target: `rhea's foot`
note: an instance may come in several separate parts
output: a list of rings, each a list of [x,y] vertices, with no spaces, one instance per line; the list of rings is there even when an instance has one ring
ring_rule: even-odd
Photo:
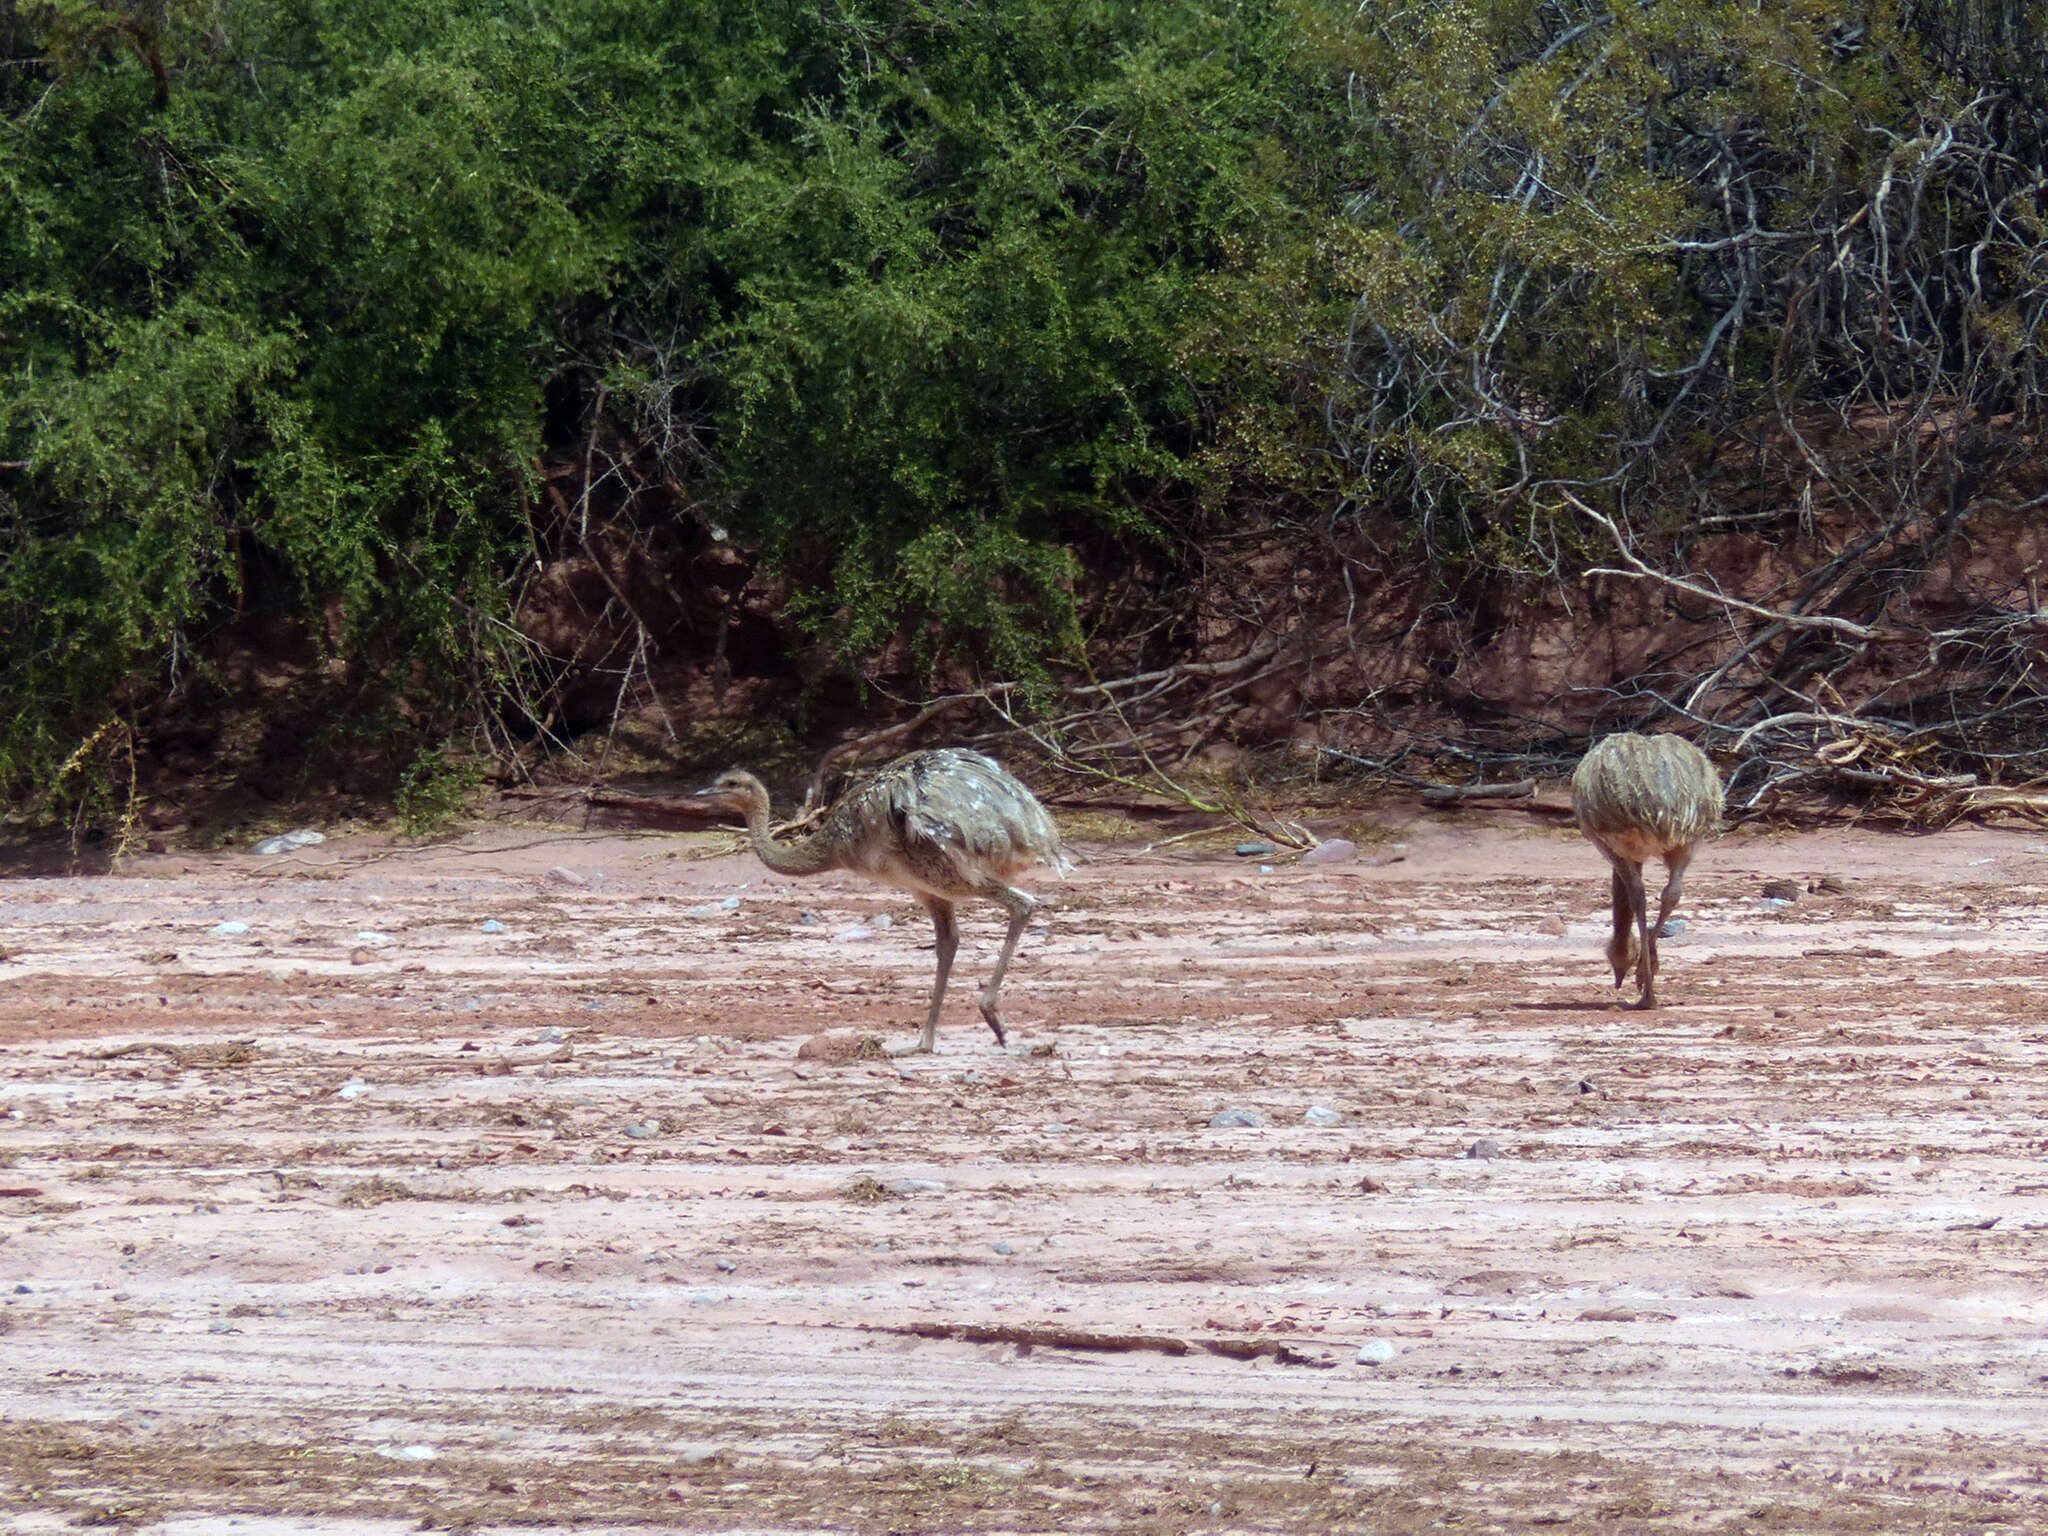
[[[981,1006],[981,1011],[992,1030],[999,1046],[1006,1046],[1006,1033],[997,1006],[992,1002],[984,1002]]]

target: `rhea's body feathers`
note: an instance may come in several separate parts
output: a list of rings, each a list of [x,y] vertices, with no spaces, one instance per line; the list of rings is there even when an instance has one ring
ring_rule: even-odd
[[[1723,791],[1718,772],[1700,750],[1678,736],[1622,733],[1604,739],[1585,755],[1572,777],[1572,802],[1581,832],[1597,844],[1637,863],[1681,847],[1689,847],[1718,832],[1723,814]]]
[[[892,885],[949,899],[978,894],[993,882],[1006,883],[1041,862],[1064,872],[1070,863],[1053,819],[1026,787],[989,758],[967,749],[939,749],[907,755],[858,783],[835,803],[820,833],[842,850],[840,866]]]

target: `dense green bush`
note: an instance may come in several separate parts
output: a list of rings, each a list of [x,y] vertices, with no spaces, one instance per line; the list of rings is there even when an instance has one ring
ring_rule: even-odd
[[[23,803],[109,718],[133,721],[203,678],[210,631],[250,611],[292,614],[426,722],[463,701],[489,711],[525,655],[507,627],[514,573],[583,542],[594,519],[714,521],[760,549],[791,579],[797,613],[851,663],[901,637],[914,661],[955,654],[1027,681],[1079,643],[1074,551],[1148,548],[1167,565],[1209,535],[1277,514],[1392,516],[1436,554],[1550,571],[1571,559],[1563,490],[1625,510],[1697,515],[1716,491],[1700,447],[1760,416],[1873,402],[1905,412],[2036,410],[2041,306],[2042,5],[1974,0],[1730,5],[1709,0],[1453,0],[1403,7],[1218,0],[761,1],[757,4],[363,0],[0,0],[0,794]],[[562,462],[592,470],[564,517],[540,476]],[[1940,469],[1916,446],[1899,494]]]
[[[1280,5],[563,4],[548,8],[397,3],[64,2],[0,11],[0,541],[2,780],[22,795],[109,709],[134,711],[180,682],[206,626],[253,603],[306,609],[338,598],[349,647],[401,638],[442,679],[463,679],[505,605],[503,576],[537,538],[526,517],[537,461],[628,432],[646,448],[632,473],[669,482],[799,576],[799,608],[853,655],[907,626],[923,655],[966,638],[998,669],[1028,673],[1075,634],[1068,541],[1084,530],[1142,539],[1158,515],[1223,495],[1214,421],[1282,388],[1269,269],[1300,258],[1335,198],[1342,98],[1300,66],[1297,25]]]
[[[1357,121],[1367,156],[1351,204],[1363,238],[1352,261],[1360,296],[1329,402],[1358,503],[1395,508],[1439,549],[1473,548],[1551,573],[1560,562],[1544,520],[1568,489],[1624,510],[1698,517],[1757,488],[1699,474],[1704,462],[1768,418],[1788,428],[1873,405],[1913,429],[1940,420],[1933,442],[1899,432],[1887,499],[1906,505],[1955,468],[1959,421],[2040,407],[2042,176],[2048,149],[2048,8],[2034,0],[1874,0],[1741,6],[1694,0],[1619,5],[1453,0],[1432,7],[1368,8],[1326,32],[1330,49],[1364,82]],[[1809,444],[1770,486],[1834,479],[1825,451]]]

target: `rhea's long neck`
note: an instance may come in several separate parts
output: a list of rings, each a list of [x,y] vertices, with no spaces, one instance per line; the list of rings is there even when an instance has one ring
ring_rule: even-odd
[[[747,824],[754,852],[771,871],[792,875],[810,875],[832,868],[836,862],[822,830],[794,843],[779,843],[772,839],[769,830],[769,806],[764,796],[749,807]]]

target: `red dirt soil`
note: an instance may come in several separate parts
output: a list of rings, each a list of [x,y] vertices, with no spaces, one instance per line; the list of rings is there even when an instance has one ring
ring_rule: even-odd
[[[1001,928],[996,908],[971,909],[936,1057],[798,1058],[799,1042],[827,1029],[911,1039],[931,981],[930,929],[912,901],[841,876],[785,881],[715,837],[491,833],[427,850],[342,839],[286,857],[144,858],[115,878],[9,880],[0,895],[0,1509],[21,1532],[100,1524],[182,1532],[649,1526],[754,1531],[2018,1530],[2048,1527],[2044,941],[2048,845],[2037,832],[1734,834],[1696,860],[1652,1014],[1622,1011],[1603,963],[1607,866],[1578,836],[1510,813],[1417,820],[1347,863],[1310,866],[1132,844],[1091,848],[1024,944],[1006,991],[1012,1046],[999,1050],[972,1007]],[[1256,1110],[1262,1126],[1210,1128],[1225,1108]],[[1760,899],[1775,877],[1798,882],[1791,906]]]

